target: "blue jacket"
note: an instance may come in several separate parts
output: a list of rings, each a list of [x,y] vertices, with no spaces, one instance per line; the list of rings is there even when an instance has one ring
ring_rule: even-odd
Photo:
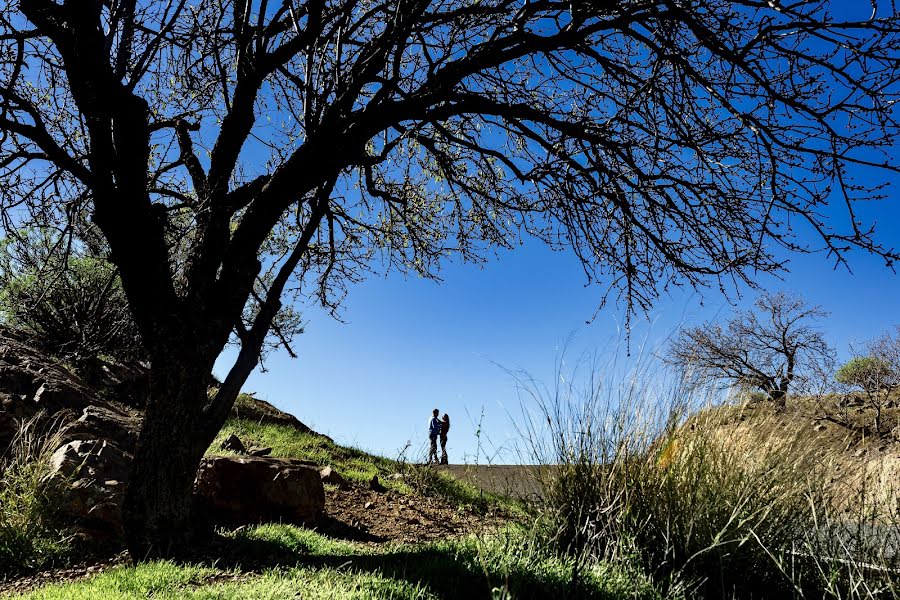
[[[442,425],[440,420],[434,416],[430,421],[429,426],[429,438],[435,438],[440,435]]]

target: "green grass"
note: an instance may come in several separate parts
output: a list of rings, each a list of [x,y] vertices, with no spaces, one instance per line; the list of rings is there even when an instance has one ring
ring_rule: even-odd
[[[17,435],[4,455],[0,456],[0,578],[30,572],[65,562],[73,552],[71,536],[54,522],[54,488],[46,480],[49,470],[48,460],[57,446],[61,444],[62,432],[54,423],[47,425],[41,423],[41,414],[30,420],[22,422]]]
[[[520,528],[510,528],[495,534],[418,546],[401,545],[374,547],[338,541],[293,526],[269,524],[227,535],[226,555],[270,562],[259,571],[242,570],[242,564],[219,567],[158,562],[118,568],[81,582],[47,586],[16,598],[23,600],[72,600],[200,598],[204,599],[261,598],[455,599],[468,600],[497,597],[505,590],[508,598],[660,598],[648,581],[633,570],[600,565],[584,569],[573,585],[573,562],[551,556],[529,541],[530,537]]]
[[[346,479],[361,483],[368,483],[376,474],[386,487],[399,488],[403,486],[387,477],[402,468],[396,461],[374,456],[357,449],[340,446],[322,436],[311,433],[304,433],[287,426],[271,424],[262,424],[244,419],[229,419],[209,448],[207,455],[222,455],[230,453],[221,449],[222,442],[232,434],[236,434],[247,447],[254,445],[272,448],[271,456],[306,460],[322,466],[329,465],[336,469]]]

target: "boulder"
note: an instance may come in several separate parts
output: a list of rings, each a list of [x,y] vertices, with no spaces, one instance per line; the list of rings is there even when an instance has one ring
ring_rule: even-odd
[[[217,524],[237,525],[270,521],[281,521],[295,523],[313,523],[324,508],[325,496],[318,469],[310,463],[297,460],[247,456],[243,457],[208,457],[202,460],[195,484],[194,496],[198,514],[207,516]]]
[[[123,499],[130,469],[130,456],[108,440],[75,440],[62,446],[51,456],[48,482],[60,497],[58,514],[68,521],[72,521],[82,528],[95,532],[119,537],[122,533],[121,503]]]

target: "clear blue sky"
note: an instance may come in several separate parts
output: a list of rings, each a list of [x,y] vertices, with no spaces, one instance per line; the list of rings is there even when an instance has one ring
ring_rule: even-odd
[[[500,256],[483,267],[449,264],[442,273],[443,283],[393,275],[371,278],[353,287],[341,311],[342,324],[320,310],[305,310],[306,333],[296,339],[297,361],[280,351],[266,360],[267,372],[255,371],[244,387],[339,441],[394,458],[408,441],[415,455],[424,448],[428,415],[435,406],[452,415],[451,460],[473,459],[477,448],[476,423],[484,410],[482,445],[490,455],[495,447],[509,448],[516,432],[509,415],[520,413],[514,379],[502,368],[521,369],[551,384],[554,364],[567,340],[574,335],[566,352],[570,357],[585,351],[610,352],[623,347],[623,311],[611,305],[593,318],[603,289],[585,286],[585,278],[574,255],[551,251],[536,242]],[[822,326],[841,355],[847,356],[849,342],[869,338],[900,322],[900,279],[875,258],[857,252],[852,258],[853,273],[835,269],[824,255],[794,256],[783,281],[761,279],[766,288],[797,291],[832,314]],[[660,344],[680,323],[694,324],[730,313],[732,306],[715,288],[698,294],[688,290],[660,299],[651,315],[637,318],[632,346]],[[900,247],[900,197],[893,195],[889,200],[863,206],[863,222],[878,220],[882,238],[889,246]],[[519,457],[503,451],[492,460],[511,463]],[[734,299],[739,306],[753,301],[753,292]]]
[[[568,357],[587,352],[611,353],[624,347],[623,312],[613,304],[597,313],[602,287],[585,287],[586,279],[576,258],[571,253],[553,252],[535,241],[488,263],[484,268],[449,263],[442,272],[443,283],[392,276],[371,278],[351,288],[340,314],[343,324],[319,309],[305,309],[306,333],[296,340],[297,361],[280,352],[267,358],[265,374],[258,367],[244,388],[292,413],[312,427],[343,442],[393,458],[410,441],[413,455],[423,452],[426,442],[426,426],[432,407],[449,413],[453,421],[450,443],[451,462],[474,458],[478,445],[475,433],[480,414],[484,412],[482,444],[490,456],[496,447],[509,448],[516,435],[510,416],[520,414],[515,381],[504,369],[523,370],[551,385],[556,361],[568,339]],[[862,341],[900,323],[900,278],[870,255],[851,254],[852,274],[835,267],[824,255],[793,256],[783,280],[760,278],[763,287],[797,292],[832,313],[822,326],[840,357],[847,358],[850,342]],[[660,346],[677,326],[727,316],[733,306],[714,288],[698,293],[686,289],[660,298],[651,314],[636,319],[632,345]],[[856,207],[863,224],[878,223],[881,240],[889,247],[900,248],[900,186],[893,187],[887,200]],[[839,3],[833,9],[843,17],[865,17],[870,6]],[[755,296],[752,292],[731,298],[739,307],[751,303]],[[502,452],[492,459],[502,462],[519,460],[513,453]],[[218,374],[233,360],[234,351],[225,351]]]

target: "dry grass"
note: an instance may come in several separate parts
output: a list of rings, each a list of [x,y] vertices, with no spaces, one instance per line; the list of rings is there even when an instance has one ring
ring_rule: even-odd
[[[545,388],[526,378],[520,379],[528,404],[523,432],[529,443],[530,461],[559,464],[559,476],[547,481],[544,536],[564,554],[577,557],[585,566],[597,561],[636,561],[671,594],[692,597],[751,598],[767,597],[896,598],[900,592],[900,518],[896,506],[848,497],[846,486],[836,485],[834,457],[809,438],[810,429],[786,426],[783,413],[714,406],[715,395],[683,388],[667,379],[665,373],[640,370],[601,377],[593,364],[580,377],[559,373],[555,387]]]
[[[41,413],[21,423],[17,434],[6,453],[0,459],[0,578],[51,566],[65,560],[71,552],[71,538],[53,523],[54,489],[47,481],[50,455],[63,443],[65,431],[58,420],[47,421]]]

